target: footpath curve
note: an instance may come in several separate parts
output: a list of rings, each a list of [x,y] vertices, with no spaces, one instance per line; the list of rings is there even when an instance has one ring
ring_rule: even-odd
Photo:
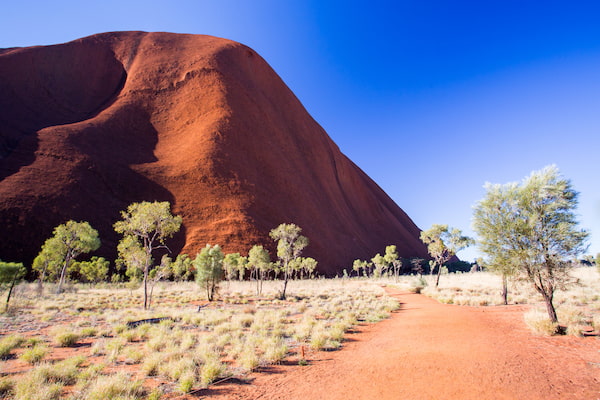
[[[535,336],[526,327],[523,321],[524,306],[469,307],[444,305],[422,295],[388,290],[389,294],[397,298],[402,305],[400,310],[393,313],[391,318],[377,324],[360,327],[360,333],[349,334],[341,351],[314,353],[309,366],[288,365],[276,366],[265,372],[253,374],[251,384],[227,383],[215,386],[201,393],[212,399],[319,400],[373,399],[377,400],[406,399],[530,399],[580,399],[593,400],[600,399],[600,342],[599,338],[545,337]]]

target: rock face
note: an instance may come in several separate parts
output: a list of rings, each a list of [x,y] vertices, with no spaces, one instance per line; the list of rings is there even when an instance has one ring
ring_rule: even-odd
[[[98,34],[61,45],[0,50],[0,227],[0,259],[30,262],[55,226],[70,219],[89,221],[100,233],[103,243],[99,253],[114,259],[118,238],[111,226],[131,201],[171,201],[173,212],[183,217],[184,229],[170,242],[172,251],[194,254],[207,243],[220,243],[226,252],[246,252],[255,243],[273,246],[267,232],[283,222],[298,224],[311,242],[304,254],[317,258],[321,272],[332,275],[351,265],[353,258],[369,258],[394,243],[402,256],[427,256],[417,228],[407,215],[367,176],[343,154],[266,62],[251,49],[235,42],[209,36],[135,32]]]

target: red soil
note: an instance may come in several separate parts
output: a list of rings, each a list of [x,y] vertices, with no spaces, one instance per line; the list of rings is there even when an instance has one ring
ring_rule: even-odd
[[[255,374],[252,384],[220,384],[200,393],[214,399],[308,400],[387,399],[526,399],[530,400],[565,399],[600,399],[600,341],[596,338],[550,337],[534,336],[524,325],[522,307],[466,307],[443,305],[422,295],[393,293],[402,303],[402,308],[386,321],[366,327],[361,333],[351,334],[342,351],[319,353],[309,366],[279,366],[266,373]]]
[[[171,244],[172,250],[194,254],[207,243],[220,243],[225,250],[245,253],[254,243],[272,244],[267,232],[282,222],[292,222],[300,225],[311,242],[305,253],[318,259],[321,272],[333,274],[350,265],[353,259],[371,257],[389,244],[397,244],[400,255],[426,257],[426,250],[419,238],[419,230],[411,220],[367,175],[346,158],[267,63],[252,50],[236,42],[207,36],[136,32],[98,34],[61,45],[0,50],[0,226],[0,259],[30,262],[55,226],[70,219],[89,221],[100,233],[103,243],[99,253],[114,258],[118,238],[111,227],[130,202],[138,201],[169,200],[175,213],[183,216],[184,229]]]

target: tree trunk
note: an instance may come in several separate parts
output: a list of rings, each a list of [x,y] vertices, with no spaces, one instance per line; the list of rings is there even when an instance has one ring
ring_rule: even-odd
[[[543,293],[543,296],[546,306],[549,317],[552,323],[558,323],[557,313],[553,304],[553,294],[549,294]]]
[[[508,305],[508,298],[507,277],[506,275],[502,275],[502,296],[504,304],[504,305]]]
[[[64,283],[67,269],[70,262],[72,258],[72,256],[69,251],[65,257],[65,261],[62,268],[59,282],[58,287],[56,293],[58,294],[62,293],[62,287]]]
[[[147,309],[148,307],[148,296],[147,283],[148,271],[148,267],[146,267],[144,271],[144,309]]]
[[[438,269],[436,281],[436,286],[435,284],[436,290],[438,287],[440,278],[442,269],[442,266],[440,265],[438,265]]]
[[[9,307],[9,303],[13,289],[15,285],[18,272],[17,271],[14,276],[7,296],[5,308],[5,312],[8,312]]]

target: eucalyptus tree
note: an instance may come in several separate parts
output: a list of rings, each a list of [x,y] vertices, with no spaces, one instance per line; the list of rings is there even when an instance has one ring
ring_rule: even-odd
[[[434,224],[432,227],[421,232],[420,237],[421,241],[427,246],[428,252],[433,259],[431,274],[437,266],[436,288],[438,287],[442,266],[455,256],[457,252],[473,244],[473,239],[463,235],[459,229],[455,228],[450,228],[446,225]]]
[[[87,221],[79,222],[71,220],[63,224],[59,225],[54,229],[52,237],[46,240],[38,256],[34,262],[34,269],[41,270],[42,275],[46,275],[49,269],[55,274],[59,275],[59,282],[57,288],[57,293],[61,293],[66,278],[67,272],[71,264],[79,255],[96,250],[100,247],[100,240],[97,232]]]
[[[393,268],[393,275],[397,281],[400,273],[400,269],[402,266],[402,262],[399,258],[398,252],[397,251],[397,247],[394,245],[388,245],[385,252],[384,259],[387,265]]]
[[[302,252],[309,242],[308,238],[300,234],[302,229],[294,224],[287,224],[283,223],[276,228],[270,231],[270,237],[277,242],[277,256],[279,260],[280,268],[283,275],[284,283],[282,291],[280,293],[280,299],[284,300],[286,297],[286,293],[287,285],[292,273],[290,262],[300,256]]]
[[[262,292],[263,282],[269,270],[273,269],[273,265],[271,262],[269,252],[261,245],[254,245],[249,251],[247,264],[251,271],[251,275],[256,281],[256,292],[259,296]]]
[[[26,270],[22,263],[10,262],[5,262],[0,260],[0,287],[8,286],[8,292],[6,300],[5,308],[5,312],[7,312],[9,308],[9,304],[14,287],[18,283],[24,278],[26,274]]]
[[[173,216],[170,211],[170,204],[166,202],[142,202],[129,205],[126,211],[121,212],[122,220],[114,224],[115,231],[123,235],[118,247],[119,257],[125,264],[130,272],[141,271],[143,276],[144,294],[144,309],[148,308],[148,277],[153,261],[152,252],[161,248],[169,250],[164,241],[179,231],[182,221],[181,216]]]
[[[207,298],[208,301],[213,301],[218,290],[219,284],[223,278],[223,262],[225,257],[219,245],[212,246],[208,243],[197,255],[193,262],[196,269],[196,281],[200,287],[206,290]]]
[[[529,281],[544,300],[550,320],[554,323],[559,322],[553,302],[555,291],[563,288],[571,279],[568,272],[576,258],[585,251],[585,243],[589,234],[585,230],[579,229],[575,212],[578,202],[578,193],[573,189],[570,181],[562,177],[555,166],[549,166],[539,171],[535,171],[520,183],[511,183],[504,185],[486,185],[486,197],[476,205],[473,226],[479,236],[479,247],[487,255],[487,265],[495,265],[503,271],[517,271],[519,276]]]
[[[368,277],[368,271],[371,264],[368,261],[357,259],[353,262],[352,270],[356,272],[358,276],[361,276]]]
[[[225,256],[224,261],[224,267],[227,280],[232,280],[234,279],[243,280],[247,264],[248,264],[248,258],[240,255],[240,253],[230,253]]]
[[[480,264],[487,269],[501,276],[502,280],[502,296],[504,304],[508,304],[508,279],[518,273],[520,261],[515,252],[510,250],[503,241],[509,242],[511,236],[516,233],[509,233],[514,227],[514,215],[518,212],[517,207],[520,188],[515,182],[504,185],[493,185],[489,183],[485,185],[486,195],[474,208],[473,228],[478,236],[477,245],[487,257],[481,260]]]

